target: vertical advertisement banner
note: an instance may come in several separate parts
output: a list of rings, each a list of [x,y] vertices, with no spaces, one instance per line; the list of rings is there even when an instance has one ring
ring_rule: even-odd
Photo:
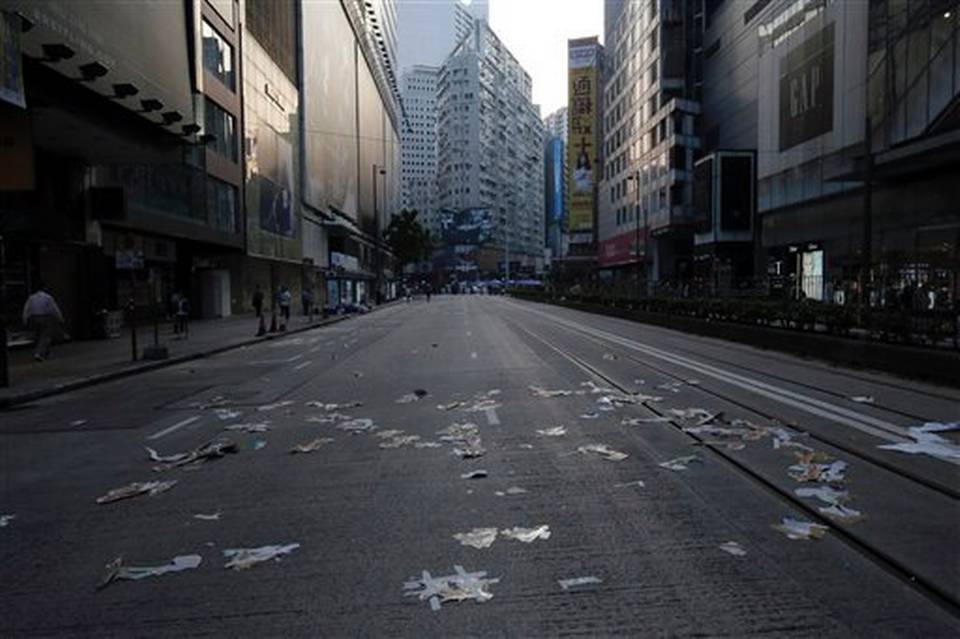
[[[589,43],[570,41],[568,48],[568,132],[567,149],[569,180],[568,233],[593,230],[595,205],[594,188],[597,177],[597,154],[598,72],[597,43],[591,39]]]
[[[10,12],[0,11],[0,99],[21,108],[26,108],[25,95],[23,83],[23,76],[21,46],[21,17]]]

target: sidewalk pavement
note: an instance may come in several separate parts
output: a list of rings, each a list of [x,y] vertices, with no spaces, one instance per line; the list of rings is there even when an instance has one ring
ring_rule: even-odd
[[[315,319],[312,323],[302,316],[292,316],[286,331],[255,337],[259,324],[254,314],[246,314],[220,319],[191,321],[189,328],[189,337],[181,339],[173,333],[173,323],[163,323],[160,328],[160,344],[168,348],[168,359],[132,361],[131,337],[129,329],[125,328],[120,338],[61,343],[53,346],[50,358],[42,362],[34,361],[32,348],[20,348],[8,351],[10,387],[0,389],[0,408],[148,371],[265,340],[272,339],[337,322],[350,316],[337,316],[325,319]],[[138,357],[142,357],[144,348],[153,344],[154,330],[152,325],[138,327]],[[266,324],[269,330],[270,318],[267,314]]]

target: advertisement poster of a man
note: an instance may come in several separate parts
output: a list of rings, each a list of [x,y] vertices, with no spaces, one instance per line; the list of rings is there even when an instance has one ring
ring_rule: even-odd
[[[591,161],[587,152],[588,142],[586,137],[580,137],[579,150],[575,167],[574,176],[574,190],[580,192],[592,192],[593,181]]]

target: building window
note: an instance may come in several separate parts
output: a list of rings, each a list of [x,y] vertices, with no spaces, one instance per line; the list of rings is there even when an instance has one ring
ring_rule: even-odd
[[[238,197],[236,187],[220,180],[208,176],[206,190],[208,222],[216,229],[230,233],[237,233],[238,205]]]
[[[235,90],[233,47],[204,20],[202,26],[203,65],[206,70],[216,77],[227,87],[231,90]]]
[[[237,162],[236,135],[235,118],[210,99],[205,98],[205,133],[213,135],[217,139],[210,145],[215,151],[234,162]]]

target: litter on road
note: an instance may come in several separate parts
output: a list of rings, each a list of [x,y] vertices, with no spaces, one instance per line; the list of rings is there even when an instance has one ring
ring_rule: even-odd
[[[363,403],[359,400],[355,400],[342,403],[327,403],[313,400],[305,402],[305,406],[310,407],[319,408],[328,412],[337,411],[341,409],[347,409],[351,408],[362,407]]]
[[[525,494],[529,491],[520,487],[514,486],[508,488],[504,491],[495,491],[495,496],[513,496],[523,494]]]
[[[567,434],[566,428],[563,426],[557,426],[544,429],[537,429],[536,432],[542,436],[548,436],[552,437],[563,436]]]
[[[465,402],[460,400],[456,400],[445,404],[441,404],[437,405],[437,409],[444,411],[450,411],[462,406],[465,405]]]
[[[618,483],[613,486],[620,488],[625,487],[645,487],[645,482],[641,480],[633,480],[633,481]]]
[[[105,504],[146,494],[150,496],[154,496],[168,490],[177,484],[177,480],[171,480],[167,481],[133,482],[127,485],[117,488],[111,490],[101,497],[97,498],[96,503],[101,504]]]
[[[325,445],[334,441],[336,441],[332,438],[326,437],[317,438],[309,442],[303,443],[299,443],[293,446],[289,451],[290,454],[305,453],[315,452]]]
[[[289,554],[301,546],[298,542],[285,545],[278,545],[264,546],[256,548],[226,549],[222,551],[224,557],[229,560],[223,567],[229,569],[240,570],[249,568],[259,563],[279,558],[283,555]]]
[[[379,444],[379,447],[383,449],[395,449],[410,445],[420,440],[420,436],[416,435],[397,435]]]
[[[621,425],[630,426],[637,426],[642,424],[661,423],[667,423],[671,422],[671,418],[663,416],[657,416],[659,417],[639,418],[625,418],[621,421]]]
[[[960,429],[960,422],[945,423],[929,422],[919,426],[908,427],[908,432],[914,441],[900,443],[880,445],[879,449],[891,450],[909,454],[923,454],[944,460],[955,460],[960,459],[960,446],[936,433]]]
[[[689,465],[695,462],[699,463],[701,461],[698,455],[688,455],[669,460],[658,464],[660,467],[674,471],[684,471],[688,469]]]
[[[194,515],[195,519],[206,521],[219,521],[221,517],[221,513],[219,511],[211,514],[207,514],[199,513]]]
[[[481,444],[479,437],[453,449],[453,453],[464,459],[470,459],[482,456],[486,453],[486,449]]]
[[[358,418],[342,422],[336,426],[337,429],[356,434],[364,432],[369,432],[375,430],[376,427],[372,419],[366,418]]]
[[[228,431],[254,433],[259,433],[268,432],[270,429],[269,424],[264,422],[258,423],[248,423],[229,425],[224,428],[224,430]]]
[[[581,382],[580,386],[586,388],[590,394],[609,394],[618,392],[615,388],[598,386],[595,382],[591,381]]]
[[[516,527],[508,529],[503,529],[499,532],[503,537],[511,538],[524,543],[531,543],[538,539],[549,539],[551,535],[549,525],[541,525],[534,528],[528,528]]]
[[[618,358],[617,356],[611,353],[606,353],[602,356],[604,360],[609,361],[617,360]]]
[[[849,396],[850,401],[857,402],[855,403],[874,404],[876,399],[872,396]]]
[[[285,400],[261,406],[256,409],[261,412],[265,412],[288,406],[294,404],[294,401],[290,400]]]
[[[175,557],[168,563],[160,566],[125,566],[122,561],[122,557],[118,557],[106,566],[106,574],[97,587],[101,589],[118,580],[138,580],[149,577],[159,576],[164,574],[198,568],[203,558],[199,555],[184,555]]]
[[[150,460],[162,463],[152,469],[155,471],[160,472],[171,468],[222,457],[229,453],[237,453],[237,446],[234,442],[227,440],[215,440],[206,443],[195,449],[187,452],[164,456],[159,454],[156,450],[146,447]]]
[[[598,455],[609,461],[617,462],[622,461],[628,457],[628,454],[615,450],[604,444],[590,444],[578,447],[577,452],[584,453],[593,453]]]
[[[558,585],[565,591],[582,587],[584,586],[601,584],[603,580],[595,576],[584,576],[582,577],[578,577],[558,580]]]
[[[596,419],[600,416],[598,412],[594,412],[590,411],[592,412],[588,412],[578,415],[582,419],[586,419],[591,420]]]
[[[547,399],[552,398],[569,396],[573,394],[573,391],[567,390],[549,390],[536,385],[530,385],[528,388],[532,396],[536,398]]]
[[[471,471],[460,475],[461,479],[475,479],[486,478],[488,475],[488,471],[481,469]]]
[[[69,422],[69,426],[73,427],[77,427],[85,425],[89,421],[86,419],[79,419]]]
[[[9,526],[7,525],[18,516],[15,514],[2,514],[0,517],[0,528]]]
[[[374,434],[375,437],[382,439],[388,439],[400,435],[404,433],[404,431],[396,429],[389,429],[380,431]]]
[[[813,460],[822,459],[815,453],[806,452],[798,454],[798,463],[788,467],[788,476],[799,482],[809,482],[832,483],[844,481],[848,463],[838,460],[828,464],[824,463],[817,463]]]
[[[734,541],[730,541],[722,543],[718,547],[723,551],[735,556],[745,556],[747,553],[738,542]]]
[[[267,440],[255,440],[251,446],[252,450],[256,451],[265,448],[267,444]]]
[[[432,441],[419,441],[414,444],[414,447],[418,449],[431,448],[439,448],[443,446],[440,442]]]
[[[792,433],[781,427],[775,427],[768,429],[772,436],[773,449],[790,448],[794,448],[808,452],[813,452],[812,448],[804,444],[797,442],[792,439],[798,434]]]
[[[482,603],[492,598],[493,594],[488,591],[489,586],[499,583],[501,578],[486,578],[487,571],[467,572],[461,565],[454,565],[455,574],[433,577],[428,571],[424,570],[420,578],[412,578],[404,584],[404,596],[417,596],[420,601],[428,601],[433,612],[440,611],[442,603],[453,602],[459,602],[469,599]]]
[[[779,531],[786,535],[790,540],[797,540],[820,539],[829,529],[829,527],[816,523],[798,520],[788,517],[783,517],[781,524],[777,524],[770,526],[775,530]]]
[[[237,418],[242,415],[242,411],[225,408],[218,408],[214,410],[214,413],[219,419],[224,421]]]
[[[347,421],[353,419],[353,417],[337,412],[333,412],[329,414],[321,416],[310,416],[305,420],[310,423],[331,424],[336,423],[339,421]]]
[[[497,528],[475,528],[469,532],[453,534],[453,538],[460,542],[461,545],[481,549],[489,548],[493,544],[497,537],[498,532]]]

